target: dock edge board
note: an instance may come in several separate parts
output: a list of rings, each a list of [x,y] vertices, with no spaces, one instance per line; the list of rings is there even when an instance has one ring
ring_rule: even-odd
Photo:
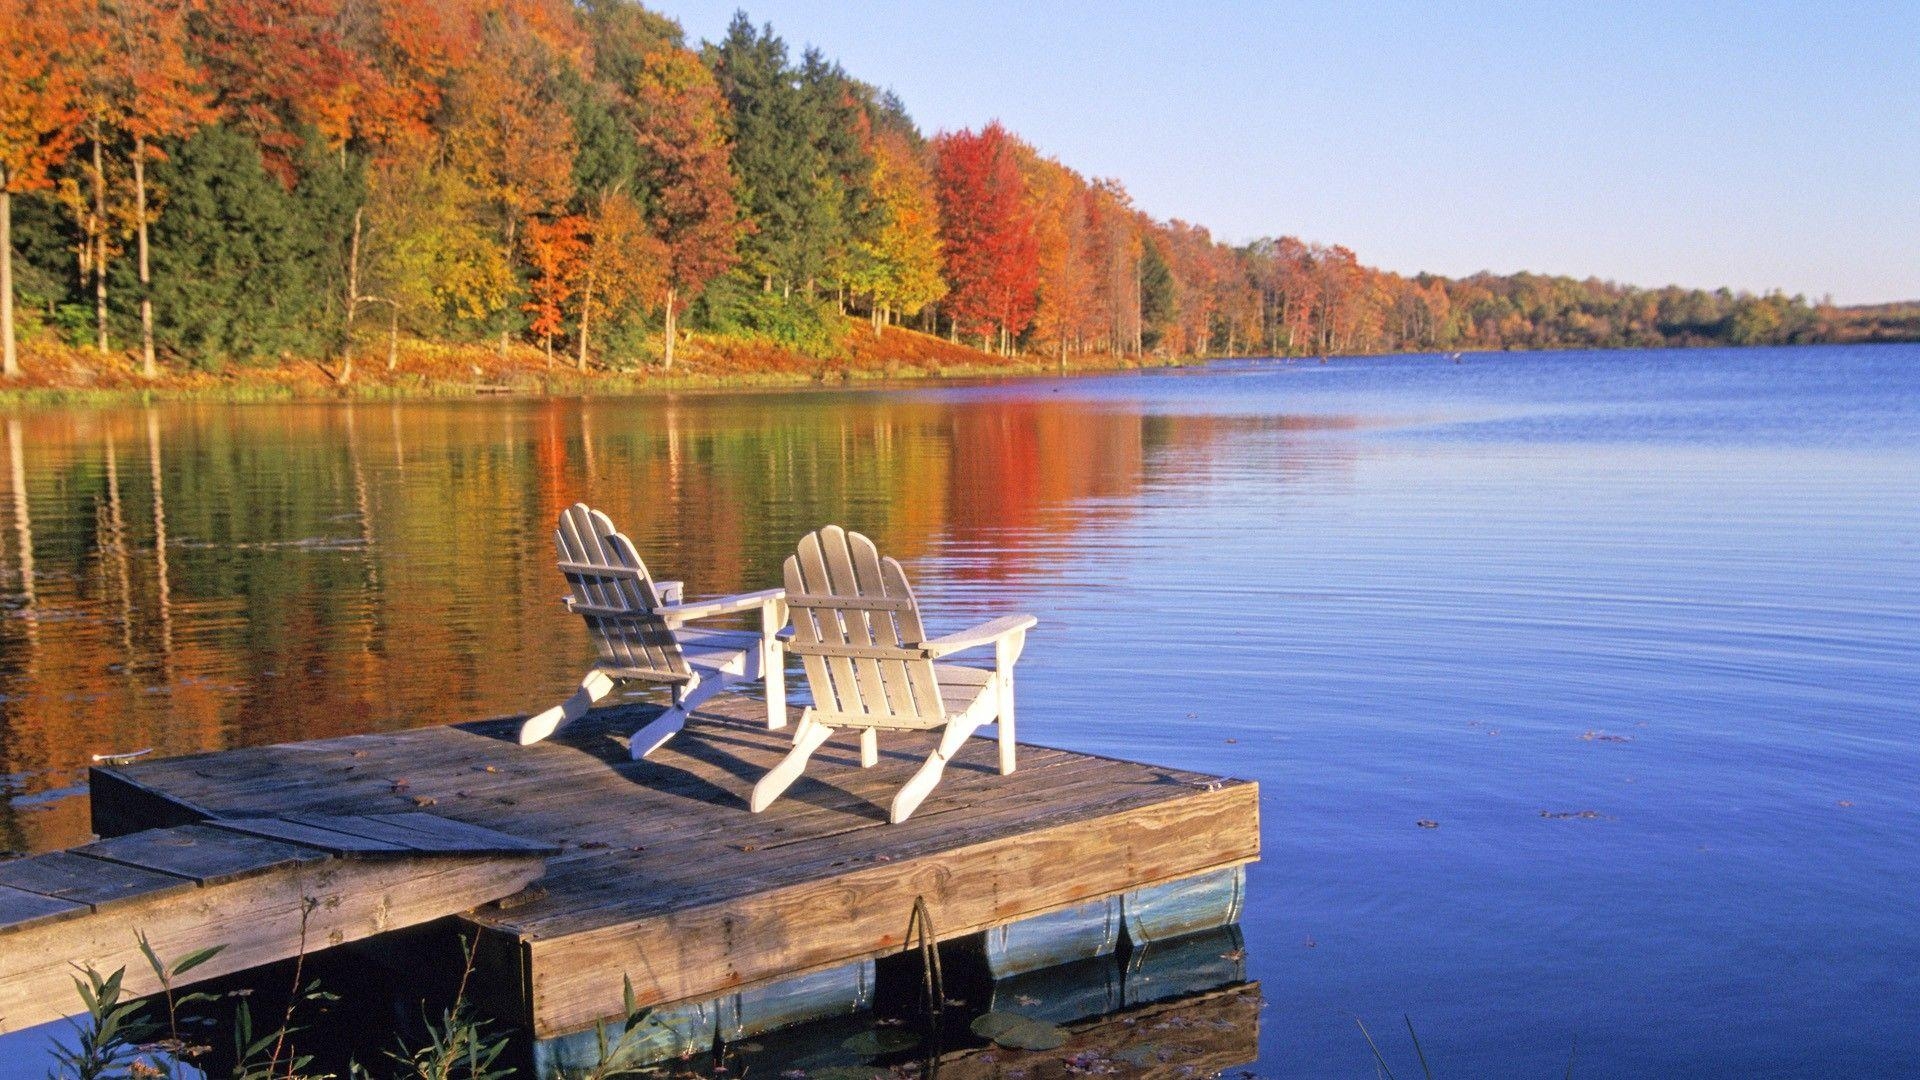
[[[638,1003],[668,1007],[903,950],[908,918],[916,896],[924,898],[943,942],[1095,900],[1242,866],[1259,858],[1258,784],[1247,780],[1190,792],[1142,807],[995,838],[960,848],[858,869],[552,938],[518,939],[497,929],[482,935],[508,938],[482,950],[481,982],[523,987],[526,995],[519,1004],[497,998],[491,1004],[502,1018],[521,1023],[538,1039],[568,1033],[620,1015],[624,981],[631,978]]]

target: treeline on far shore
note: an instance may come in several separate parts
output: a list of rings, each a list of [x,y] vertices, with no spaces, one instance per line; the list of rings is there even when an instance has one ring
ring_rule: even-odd
[[[19,374],[23,358],[95,350],[148,378],[313,360],[344,382],[356,357],[400,362],[403,342],[539,353],[543,363],[587,370],[670,369],[689,333],[823,359],[847,356],[851,338],[902,326],[997,356],[1074,363],[1243,354],[1294,355],[1448,349],[1744,344],[1920,339],[1920,307],[1842,308],[1785,295],[1640,287],[1546,275],[1405,276],[1363,265],[1350,249],[1283,237],[1234,246],[1183,220],[1157,220],[1135,206],[1119,180],[1086,177],[997,124],[927,136],[899,99],[738,15],[721,41],[692,45],[675,22],[625,0],[0,0],[0,242],[6,374]]]

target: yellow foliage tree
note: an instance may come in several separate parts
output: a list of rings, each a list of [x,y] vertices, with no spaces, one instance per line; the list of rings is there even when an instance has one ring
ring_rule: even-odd
[[[908,317],[946,295],[947,285],[943,277],[938,208],[930,174],[903,134],[884,130],[875,136],[869,148],[873,162],[872,187],[885,215],[885,224],[870,238],[856,242],[854,265],[848,279],[855,291],[870,297],[874,331],[878,335],[895,312]]]

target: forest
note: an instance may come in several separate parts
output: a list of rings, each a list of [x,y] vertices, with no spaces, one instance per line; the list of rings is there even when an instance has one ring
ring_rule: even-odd
[[[581,370],[672,369],[688,342],[744,342],[830,362],[856,338],[906,328],[996,356],[1068,361],[1466,349],[1750,344],[1913,337],[1920,327],[1908,310],[1863,314],[1794,296],[1632,286],[1535,274],[1409,277],[1365,266],[1349,248],[1280,236],[1235,246],[1184,220],[1158,220],[1135,205],[1118,179],[1085,176],[996,123],[928,136],[897,97],[738,14],[720,42],[691,44],[675,22],[628,0],[0,0],[0,329],[9,379],[40,355],[93,353],[144,377],[312,361],[336,380],[401,360],[403,343],[537,353],[539,364]]]

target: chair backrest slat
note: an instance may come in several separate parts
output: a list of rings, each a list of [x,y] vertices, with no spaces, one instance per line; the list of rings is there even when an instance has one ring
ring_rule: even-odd
[[[843,530],[826,531],[821,531],[821,545],[833,594],[845,597],[861,597],[868,591],[855,575],[849,537]],[[885,667],[889,662],[867,655],[850,655],[862,710],[867,716],[890,717],[892,712],[883,682],[892,672]],[[870,649],[875,643],[872,610],[859,607],[837,609],[847,645],[860,649]]]
[[[801,657],[817,706],[845,717],[869,717],[877,721],[944,718],[932,663],[901,648],[923,640],[921,622],[903,571],[895,561],[881,558],[870,539],[832,525],[803,537],[785,568],[788,602],[795,628],[793,653]]]
[[[794,629],[793,642],[810,645],[828,644],[830,636],[822,630],[831,629],[834,643],[838,643],[838,625],[832,609],[824,610],[802,605],[789,607],[790,616]],[[815,704],[821,709],[833,712],[842,712],[827,658],[817,652],[801,653],[803,667]],[[827,592],[823,571],[810,583],[803,571],[801,553],[787,558],[784,563],[784,587],[789,596]],[[817,539],[810,534],[799,543],[802,554],[812,542],[817,554]],[[831,621],[823,627],[821,620],[823,614]]]
[[[875,546],[866,536],[855,533],[848,539],[857,580],[863,597],[873,597],[876,605],[866,613],[870,635],[876,645],[896,647],[906,643],[918,644],[920,638],[903,636],[898,620],[909,615],[918,626],[918,613],[902,573],[897,575],[897,588],[889,589],[887,572]],[[930,684],[933,676],[930,661],[893,661],[886,668],[881,683],[888,711],[895,716],[938,716],[943,714],[937,694],[925,702],[915,700],[916,673],[924,670]]]
[[[654,582],[630,540],[615,529],[606,514],[577,503],[563,512],[555,534],[561,571],[577,604],[603,659],[618,666],[686,674],[689,669],[671,627],[656,613],[660,605]]]

